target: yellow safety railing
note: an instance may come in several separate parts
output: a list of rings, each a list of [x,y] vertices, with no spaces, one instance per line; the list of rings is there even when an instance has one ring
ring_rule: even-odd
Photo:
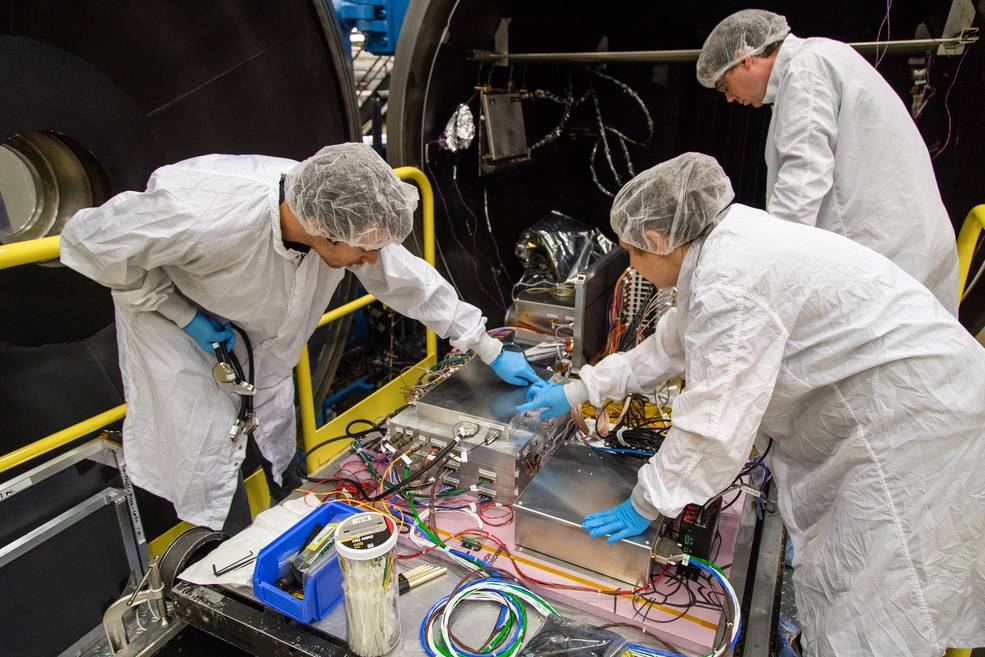
[[[302,350],[296,371],[304,450],[308,451],[326,436],[343,435],[346,424],[357,417],[375,418],[387,415],[403,403],[402,388],[414,384],[427,368],[436,361],[437,339],[434,333],[428,329],[426,341],[426,354],[424,359],[355,406],[321,427],[316,427],[309,355],[306,345]],[[11,452],[0,456],[0,473],[14,468],[90,434],[123,418],[126,411],[125,403]],[[0,245],[0,270],[17,266],[57,259],[59,255],[60,237],[53,236],[35,240]],[[433,266],[435,262],[434,217],[433,190],[425,174],[415,167],[400,167],[394,170],[401,179],[413,181],[420,189],[423,222],[423,236],[424,259]],[[320,320],[318,326],[323,326],[373,302],[375,297],[367,295],[326,313]],[[346,447],[344,440],[309,457],[308,466],[313,470]]]
[[[976,245],[985,225],[985,203],[974,207],[966,217],[957,238],[957,248],[959,267],[959,301],[964,294],[968,276]]]

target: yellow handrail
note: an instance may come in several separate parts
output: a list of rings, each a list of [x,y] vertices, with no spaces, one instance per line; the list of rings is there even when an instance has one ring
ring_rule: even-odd
[[[985,204],[974,206],[965,219],[957,239],[957,248],[959,267],[959,302],[964,294],[971,263],[979,237],[985,225]]]
[[[122,404],[116,407],[71,426],[11,452],[0,456],[0,472],[6,471],[69,443],[79,438],[92,433],[106,426],[123,418],[126,410],[126,404]]]
[[[9,470],[94,432],[124,417],[127,404],[122,404],[11,452],[0,456],[0,473]],[[306,451],[313,446],[318,435],[334,429],[334,425],[326,425],[320,429],[316,427],[308,348],[304,346],[296,370],[303,439]],[[34,240],[0,245],[0,270],[21,265],[51,260],[59,258],[60,237],[53,236]],[[420,189],[423,223],[424,258],[433,267],[435,260],[434,229],[434,203],[432,187],[423,172],[413,167],[400,167],[394,170],[401,179],[414,181]],[[373,294],[364,296],[326,313],[320,319],[318,326],[323,326],[375,301]],[[426,341],[427,355],[418,366],[430,364],[435,358],[437,351],[437,337],[428,329]],[[395,391],[399,391],[398,385],[404,383],[398,379],[385,386],[385,394],[377,398],[377,403],[385,397],[387,405],[392,405]]]
[[[22,265],[52,260],[59,258],[60,244],[60,236],[52,236],[44,238],[8,244],[0,244],[0,270]]]

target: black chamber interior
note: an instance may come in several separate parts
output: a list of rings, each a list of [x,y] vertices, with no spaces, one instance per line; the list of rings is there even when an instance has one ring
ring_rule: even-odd
[[[609,198],[598,191],[587,165],[598,130],[590,101],[574,113],[563,137],[534,153],[532,163],[479,178],[476,146],[459,155],[440,150],[435,143],[457,103],[468,102],[478,116],[477,86],[562,92],[570,74],[577,93],[591,77],[582,64],[518,63],[511,67],[492,67],[467,60],[469,49],[494,50],[493,36],[501,18],[509,18],[510,52],[593,51],[606,39],[608,51],[700,48],[711,28],[721,19],[748,4],[736,2],[673,3],[619,2],[606,11],[591,2],[524,2],[479,0],[466,3],[431,2],[446,9],[429,13],[434,22],[448,21],[444,40],[433,49],[433,66],[425,92],[409,91],[404,112],[420,113],[420,142],[408,146],[412,137],[402,139],[402,160],[423,162],[440,188],[438,208],[449,221],[438,221],[438,240],[450,270],[465,298],[483,308],[494,322],[502,318],[502,307],[510,302],[508,280],[516,281],[522,269],[511,251],[522,230],[550,210],[558,210],[608,231]],[[649,108],[655,126],[652,140],[644,146],[629,146],[636,172],[688,150],[715,155],[733,181],[738,202],[763,207],[766,175],[763,148],[771,112],[727,103],[719,92],[702,88],[696,81],[693,63],[612,63],[598,69],[632,87]],[[956,227],[974,204],[981,203],[985,177],[975,161],[985,144],[985,131],[979,130],[975,98],[980,95],[985,48],[971,48],[949,99],[952,129],[951,146],[934,163],[945,204]],[[836,0],[825,4],[764,2],[755,6],[783,13],[798,36],[822,35],[846,41],[875,41],[886,5]],[[948,129],[944,98],[959,58],[935,58],[933,83],[940,87],[917,124],[932,151],[943,143]],[[636,104],[613,83],[593,78],[605,122],[635,138],[645,134],[645,123]],[[893,4],[889,34],[895,39],[911,38],[922,21],[938,36],[946,18],[947,3],[913,2]],[[562,109],[548,101],[524,101],[524,114],[528,143],[533,143],[557,125]],[[878,67],[908,107],[911,101],[909,54],[890,54]],[[982,304],[973,298],[963,311],[970,327],[981,313]],[[619,187],[600,156],[597,171],[609,190]],[[613,140],[614,157],[625,181],[630,175]],[[492,282],[501,260],[510,276],[499,276],[500,290]],[[486,228],[485,200],[495,239]]]

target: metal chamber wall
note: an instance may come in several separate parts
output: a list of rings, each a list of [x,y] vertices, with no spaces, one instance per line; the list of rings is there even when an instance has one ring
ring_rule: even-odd
[[[108,195],[143,189],[151,171],[164,164],[207,153],[257,153],[301,159],[324,145],[359,138],[348,53],[343,52],[330,2],[302,0],[279,1],[247,0],[229,3],[143,2],[80,3],[49,0],[26,2],[0,2],[0,77],[4,82],[4,101],[0,116],[0,144],[19,132],[40,131],[63,135],[88,153],[104,173]],[[30,265],[0,272],[0,404],[5,429],[0,447],[3,453],[122,402],[114,338],[103,331],[114,322],[110,292],[66,268]]]

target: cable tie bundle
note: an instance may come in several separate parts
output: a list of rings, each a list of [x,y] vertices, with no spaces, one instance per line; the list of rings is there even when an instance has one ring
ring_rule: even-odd
[[[394,553],[398,532],[393,520],[379,513],[365,512],[353,515],[342,521],[336,531],[336,546],[343,578],[343,588],[347,626],[347,641],[351,650],[362,657],[380,657],[392,651],[399,643],[400,625],[398,606],[399,584],[394,564]]]

